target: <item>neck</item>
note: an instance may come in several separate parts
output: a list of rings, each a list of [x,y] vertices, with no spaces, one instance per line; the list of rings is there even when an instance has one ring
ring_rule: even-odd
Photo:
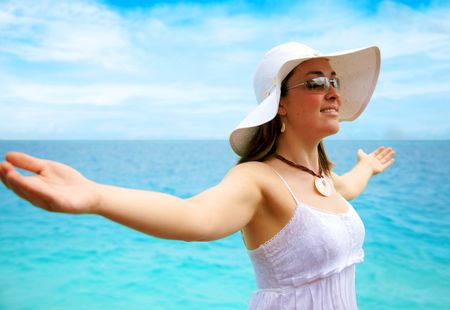
[[[278,141],[277,153],[299,165],[307,167],[315,172],[319,172],[319,163],[318,146],[321,141],[314,140],[298,139],[294,139],[286,135],[281,135]]]

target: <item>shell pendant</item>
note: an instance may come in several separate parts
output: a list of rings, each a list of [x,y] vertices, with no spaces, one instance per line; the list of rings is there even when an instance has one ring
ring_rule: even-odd
[[[327,177],[324,176],[320,178],[318,177],[313,178],[315,179],[314,182],[316,190],[322,195],[326,197],[329,197],[333,192],[333,186],[331,182]]]

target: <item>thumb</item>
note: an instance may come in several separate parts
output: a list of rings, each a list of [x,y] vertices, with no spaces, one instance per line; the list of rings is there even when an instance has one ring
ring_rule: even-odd
[[[359,160],[365,156],[366,155],[367,155],[360,147],[357,152],[357,154],[358,160]]]

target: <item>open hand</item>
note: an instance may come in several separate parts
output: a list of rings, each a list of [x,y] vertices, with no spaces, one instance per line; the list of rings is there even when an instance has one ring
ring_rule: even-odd
[[[386,169],[394,163],[393,157],[395,154],[394,150],[390,147],[386,148],[383,145],[371,153],[369,154],[366,153],[361,149],[358,150],[357,155],[358,161],[362,163],[370,169],[371,169],[373,174],[378,174]]]
[[[23,153],[11,152],[6,155],[6,161],[0,164],[0,177],[2,182],[19,196],[36,206],[49,211],[79,214],[80,213],[90,213],[94,212],[94,208],[99,204],[99,196],[96,190],[95,183],[82,176],[79,172],[68,166],[57,162],[36,158]],[[36,175],[30,176],[24,176],[14,169],[14,167],[20,168],[34,173]]]

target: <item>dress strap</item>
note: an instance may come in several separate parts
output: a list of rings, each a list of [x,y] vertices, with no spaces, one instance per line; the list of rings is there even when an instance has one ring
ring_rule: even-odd
[[[288,190],[293,198],[297,206],[298,204],[299,206],[299,202],[291,188],[285,179],[272,167],[271,167],[273,170],[279,177],[285,185]]]

